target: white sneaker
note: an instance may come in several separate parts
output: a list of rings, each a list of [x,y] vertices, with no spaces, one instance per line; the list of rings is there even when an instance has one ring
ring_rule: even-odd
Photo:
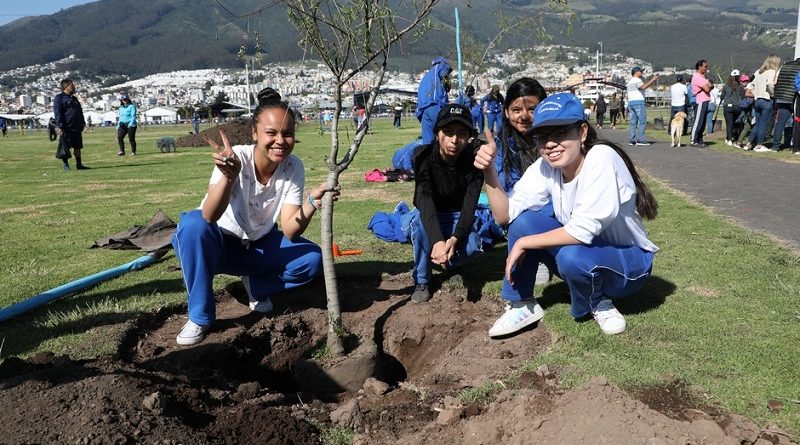
[[[539,263],[539,265],[537,269],[535,281],[535,285],[543,285],[549,283],[552,277],[552,275],[549,270],[547,266],[543,263]]]
[[[755,152],[770,152],[771,150],[763,145],[760,145],[760,144],[756,146],[755,147],[753,150]]]
[[[610,299],[602,299],[593,312],[593,316],[600,327],[603,333],[610,335],[617,334],[624,332],[626,328],[626,322],[623,316],[615,307]]]
[[[177,337],[176,341],[178,345],[193,345],[201,342],[209,328],[208,324],[205,326],[199,325],[190,320],[188,320]]]
[[[273,304],[268,296],[265,300],[261,301],[256,300],[252,295],[249,279],[249,276],[242,276],[241,279],[243,285],[249,298],[249,306],[252,312],[253,311],[264,313],[271,312],[273,309]]]
[[[508,335],[516,332],[541,319],[544,315],[544,311],[535,299],[531,299],[506,303],[505,313],[497,320],[489,331],[489,337],[498,337]]]

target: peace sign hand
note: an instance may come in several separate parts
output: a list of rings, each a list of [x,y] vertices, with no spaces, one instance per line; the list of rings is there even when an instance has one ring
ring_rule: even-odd
[[[220,136],[224,145],[222,147],[214,141],[210,139],[204,134],[203,137],[204,141],[215,150],[212,154],[212,159],[219,170],[229,179],[233,179],[237,177],[242,167],[241,161],[234,152],[227,136],[223,130],[219,130]]]

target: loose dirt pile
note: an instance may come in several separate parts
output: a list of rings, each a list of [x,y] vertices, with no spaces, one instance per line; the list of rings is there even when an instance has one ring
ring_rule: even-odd
[[[244,118],[234,118],[228,122],[202,131],[198,134],[190,134],[176,140],[176,146],[181,147],[206,147],[208,145],[203,138],[204,136],[221,144],[221,139],[219,135],[220,128],[224,131],[232,145],[248,145],[253,143],[252,134],[252,128],[250,119]]]
[[[298,366],[319,350],[326,336],[325,295],[321,280],[274,299],[275,311],[270,317],[249,312],[241,285],[232,285],[218,293],[218,321],[205,342],[193,347],[178,347],[173,339],[186,319],[183,311],[163,311],[142,317],[132,326],[116,357],[79,362],[44,353],[30,360],[7,359],[0,367],[0,406],[4,407],[1,443],[155,444],[204,443],[237,444],[317,444],[332,425],[354,429],[356,444],[759,444],[791,444],[788,435],[773,427],[762,428],[746,418],[719,412],[702,404],[703,396],[680,382],[668,382],[661,388],[641,388],[632,395],[598,377],[579,389],[566,391],[559,383],[557,370],[543,366],[508,382],[510,371],[551,344],[551,335],[543,324],[508,340],[489,340],[485,332],[502,310],[499,303],[485,300],[471,301],[465,288],[445,285],[428,304],[409,304],[411,276],[407,275],[350,277],[341,283],[346,327],[359,336],[362,345],[375,345],[381,373],[357,390],[338,394],[317,394],[314,383],[298,379]]]

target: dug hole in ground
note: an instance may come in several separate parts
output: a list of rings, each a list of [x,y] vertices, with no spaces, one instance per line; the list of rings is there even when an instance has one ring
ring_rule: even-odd
[[[336,426],[354,430],[354,444],[792,444],[786,432],[708,406],[702,390],[674,380],[628,394],[599,375],[582,387],[567,391],[559,384],[559,370],[544,365],[509,382],[510,372],[557,340],[544,324],[507,340],[489,340],[486,331],[503,310],[499,302],[472,296],[469,288],[442,286],[428,304],[410,304],[411,281],[410,273],[341,278],[344,325],[361,339],[358,351],[376,360],[341,361],[340,375],[362,375],[365,367],[374,375],[350,391],[331,395],[324,376],[316,382],[312,373],[298,371],[324,343],[327,334],[324,285],[321,279],[273,299],[275,310],[267,315],[250,312],[244,290],[238,281],[217,292],[217,321],[205,341],[192,347],[176,346],[175,337],[186,319],[184,307],[141,316],[129,329],[116,356],[82,361],[42,353],[28,360],[8,359],[0,366],[0,403],[4,412],[1,443],[154,444],[320,444],[322,432]],[[491,395],[467,402],[460,395],[464,389],[494,387]]]

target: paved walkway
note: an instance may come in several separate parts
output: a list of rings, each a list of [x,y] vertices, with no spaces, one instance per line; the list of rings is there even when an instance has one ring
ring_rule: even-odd
[[[730,217],[745,226],[780,240],[796,251],[800,251],[800,163],[789,163],[770,158],[770,153],[754,156],[686,146],[672,149],[667,142],[658,142],[648,147],[628,147],[627,130],[600,130],[600,136],[617,143],[627,151],[637,167],[675,189],[688,195],[722,215]]]

